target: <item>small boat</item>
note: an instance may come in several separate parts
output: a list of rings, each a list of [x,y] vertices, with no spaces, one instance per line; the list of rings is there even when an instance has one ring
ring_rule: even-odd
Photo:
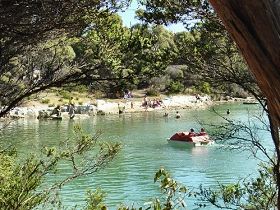
[[[256,101],[244,101],[243,104],[251,105],[252,104],[258,104],[258,102]]]
[[[168,139],[168,142],[178,142],[187,143],[196,146],[210,145],[214,143],[214,141],[210,139],[209,135],[205,133],[201,134],[202,133],[192,134],[188,133],[190,132],[178,132],[176,133]]]

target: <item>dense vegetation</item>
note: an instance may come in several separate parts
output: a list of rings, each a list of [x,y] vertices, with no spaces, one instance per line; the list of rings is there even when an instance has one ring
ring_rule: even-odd
[[[239,53],[235,44],[227,34],[224,27],[207,1],[163,1],[151,0],[141,2],[147,7],[137,12],[139,18],[153,24],[139,24],[128,28],[123,26],[120,18],[115,12],[126,7],[127,1],[108,0],[58,1],[53,2],[29,0],[9,1],[2,0],[0,10],[0,101],[1,105],[0,118],[24,99],[36,93],[53,87],[85,85],[92,91],[102,91],[109,97],[118,97],[124,89],[149,88],[150,93],[156,94],[160,91],[166,91],[170,93],[177,93],[189,90],[210,94],[217,93],[242,97],[248,94],[254,95],[267,112],[266,101]],[[90,154],[92,148],[97,146],[97,139],[85,136],[78,128],[79,138],[75,145],[65,147],[61,152],[51,148],[45,150],[46,158],[31,157],[23,163],[18,163],[15,151],[10,148],[3,148],[0,152],[1,209],[30,209],[50,202],[50,189],[57,189],[72,179],[85,174],[90,174],[98,170],[115,156],[120,149],[118,144],[101,144],[95,158],[89,159],[94,163],[90,168],[78,167],[76,161],[77,155]],[[271,165],[260,170],[260,177],[242,186],[238,184],[221,188],[221,192],[201,191],[202,195],[210,202],[217,206],[219,194],[227,205],[253,209],[272,209],[276,204],[275,197],[280,180],[279,165],[279,127],[270,127],[278,156],[269,159]],[[52,172],[56,165],[61,160],[69,161],[73,168],[73,175],[43,191],[38,191],[45,175]],[[168,195],[166,203],[158,200],[151,206],[155,209],[174,209],[172,200],[177,190],[185,193],[186,189],[177,185],[163,170],[156,175],[156,180],[163,174],[162,186]],[[188,31],[174,34],[159,25],[177,21],[185,22]],[[89,193],[89,197],[87,209],[99,209],[106,208],[102,203],[102,195],[98,191],[95,195]],[[251,198],[243,205],[244,198]],[[190,24],[189,20],[197,20]]]
[[[63,29],[59,29],[62,25],[51,25],[54,23],[33,23],[26,25],[27,19],[32,20],[32,14],[21,20],[26,28],[17,28],[16,23],[12,22],[14,32],[8,33],[2,33],[2,56],[8,55],[1,60],[1,92],[0,97],[1,105],[8,107],[0,113],[4,113],[27,97],[40,91],[53,87],[82,84],[89,88],[91,92],[101,91],[108,97],[118,97],[126,89],[150,88],[149,93],[157,94],[160,90],[170,93],[179,93],[190,89],[195,92],[214,93],[244,97],[254,92],[254,81],[248,73],[247,69],[234,44],[228,36],[224,36],[224,31],[216,28],[209,23],[201,23],[189,29],[189,31],[173,34],[167,30],[163,26],[140,24],[128,28],[123,26],[120,17],[112,12],[119,5],[109,4],[107,9],[99,5],[89,14],[83,14],[82,11],[77,11],[77,17],[68,17],[79,23],[71,25],[76,29],[69,28],[68,19],[56,21],[65,21]],[[36,24],[44,24],[46,28],[43,32],[39,26],[28,32],[25,40],[20,34],[25,33],[28,28]],[[4,6],[7,13],[9,7],[16,10],[18,6],[10,4]],[[7,47],[9,40],[14,43],[20,42],[22,46],[18,45]],[[49,33],[47,27],[58,27],[57,31]],[[49,15],[49,9],[40,15],[45,16]],[[64,9],[61,14],[69,15]],[[3,13],[3,20],[8,14]],[[14,17],[16,22],[18,17]]]

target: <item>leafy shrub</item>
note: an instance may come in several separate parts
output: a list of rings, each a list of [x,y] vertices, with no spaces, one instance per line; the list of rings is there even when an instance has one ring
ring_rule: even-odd
[[[159,96],[160,93],[159,92],[156,88],[151,87],[146,91],[146,95],[149,96]]]
[[[50,101],[50,99],[45,98],[47,99],[43,99],[42,98],[41,103],[46,104],[48,104]]]
[[[173,65],[169,66],[168,66],[166,70],[166,74],[170,76],[171,78],[171,79],[175,80],[176,79],[183,78],[184,76],[184,72],[185,70],[183,66],[175,65],[171,66]]]
[[[167,90],[168,90],[169,93],[179,93],[183,91],[184,89],[184,85],[180,82],[176,81],[172,81],[169,86]]]
[[[164,76],[160,77],[155,77],[151,78],[150,83],[151,87],[153,87],[159,90],[165,90],[166,88],[167,87],[168,87],[171,81],[170,77],[168,76]]]
[[[211,87],[209,83],[207,82],[203,82],[201,83],[196,86],[197,90],[201,92],[206,94],[210,94],[212,91],[211,92]]]
[[[58,197],[56,196],[59,190],[70,181],[86,175],[92,174],[104,167],[114,158],[121,149],[121,145],[118,143],[102,143],[97,142],[101,133],[97,133],[92,136],[84,134],[83,130],[78,126],[74,127],[75,136],[71,144],[70,145],[68,140],[60,142],[61,148],[49,147],[43,147],[39,156],[32,154],[25,158],[18,158],[18,154],[14,148],[3,149],[1,146],[0,151],[0,209],[5,210],[16,209],[20,210],[41,209],[46,206],[53,207],[48,209],[66,209],[62,207]],[[44,185],[43,182],[49,174],[55,174],[59,163],[66,163],[70,160],[69,165],[73,164],[73,173],[59,181],[49,185]],[[87,201],[87,207],[83,209],[102,209],[103,204],[99,202],[104,198],[98,190],[93,196],[92,193],[88,193],[89,197]],[[85,158],[89,151],[93,153],[91,159]]]
[[[61,95],[63,99],[68,99],[68,101],[71,97],[71,96],[70,92],[63,90],[60,91],[60,95]]]

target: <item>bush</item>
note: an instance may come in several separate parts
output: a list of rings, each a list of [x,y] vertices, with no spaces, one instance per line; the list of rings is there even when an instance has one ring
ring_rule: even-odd
[[[71,96],[70,92],[63,90],[60,91],[60,95],[61,95],[63,99],[68,99],[68,101],[71,97]]]
[[[150,87],[146,92],[146,95],[149,96],[159,96],[160,95],[159,91],[155,88]]]
[[[46,104],[48,104],[50,101],[50,99],[43,99],[42,98],[41,103]]]
[[[169,85],[171,81],[170,77],[168,76],[163,76],[161,77],[155,77],[151,78],[150,83],[151,87],[153,87],[155,89],[161,90],[165,90]]]
[[[60,189],[70,181],[86,175],[90,175],[95,173],[107,165],[114,158],[121,149],[121,145],[118,143],[107,143],[98,142],[98,139],[101,133],[97,133],[92,136],[84,134],[83,130],[79,126],[75,126],[74,129],[75,134],[74,141],[67,140],[59,143],[60,147],[59,148],[51,147],[44,147],[39,155],[31,154],[24,158],[19,158],[15,149],[13,148],[4,149],[0,146],[0,209],[5,210],[16,209],[20,210],[39,209],[44,209],[44,207],[54,207],[49,209],[66,209],[61,206],[60,199],[56,196]],[[43,183],[47,176],[55,174],[60,163],[68,164],[73,166],[72,170],[74,174],[70,174],[61,180],[50,185],[46,185]],[[84,208],[87,209],[96,209],[101,208],[100,200],[103,198],[99,192],[97,192],[88,199],[87,204],[90,208]],[[92,154],[92,158],[85,157],[89,152]]]
[[[169,86],[167,90],[168,90],[168,93],[179,93],[183,91],[184,89],[184,85],[180,82],[176,81],[172,81]]]
[[[203,82],[201,83],[196,86],[196,89],[201,92],[206,94],[210,94],[212,91],[211,92],[211,87],[209,83],[207,82]]]

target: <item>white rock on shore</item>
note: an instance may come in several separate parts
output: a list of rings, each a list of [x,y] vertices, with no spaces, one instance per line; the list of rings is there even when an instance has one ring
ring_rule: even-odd
[[[76,113],[79,108],[79,113],[88,115],[105,114],[118,114],[124,112],[138,112],[147,111],[172,109],[195,108],[199,108],[206,107],[212,104],[212,102],[209,96],[200,97],[198,100],[196,96],[180,95],[168,97],[162,99],[162,105],[155,108],[147,107],[143,107],[142,104],[143,102],[132,98],[123,100],[116,102],[110,102],[103,100],[96,100],[96,106],[88,103],[83,105],[76,105]],[[41,106],[23,107],[17,107],[10,111],[10,116],[19,118],[23,117],[27,117],[36,118],[40,111],[50,111],[54,108],[46,105],[39,105]],[[65,117],[67,112],[63,112],[63,116]],[[65,111],[67,106],[63,106]]]

